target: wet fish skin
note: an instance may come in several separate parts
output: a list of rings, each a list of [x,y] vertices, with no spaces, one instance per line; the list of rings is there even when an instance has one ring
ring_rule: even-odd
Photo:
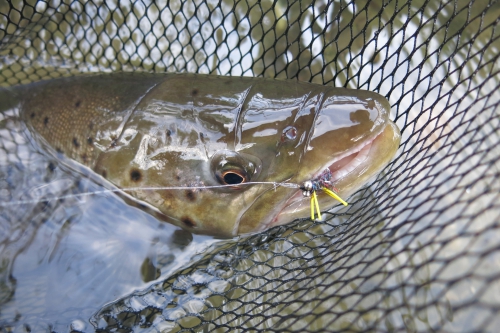
[[[89,168],[119,188],[135,188],[127,198],[160,218],[193,232],[226,237],[261,230],[270,226],[290,222],[295,218],[308,216],[310,201],[301,197],[296,189],[257,185],[219,189],[151,190],[147,187],[221,185],[227,172],[229,181],[304,182],[336,161],[338,168],[348,164],[363,146],[372,142],[368,160],[334,183],[343,197],[347,197],[377,173],[392,159],[399,145],[399,130],[388,118],[389,104],[382,96],[371,92],[328,87],[292,81],[185,74],[116,73],[56,79],[13,88],[18,97],[21,115],[34,137],[53,154],[63,159],[69,158]],[[331,198],[319,195],[323,209],[335,204]]]

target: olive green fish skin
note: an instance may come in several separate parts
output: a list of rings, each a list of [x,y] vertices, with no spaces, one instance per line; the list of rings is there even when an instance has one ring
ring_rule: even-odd
[[[382,97],[372,92],[328,87],[291,81],[184,74],[146,74],[116,73],[56,79],[14,88],[20,102],[21,115],[36,139],[52,148],[58,156],[63,155],[88,167],[119,188],[137,188],[128,192],[143,207],[156,211],[155,215],[192,232],[227,237],[261,230],[272,225],[290,222],[293,218],[309,216],[309,202],[297,195],[297,189],[259,185],[238,186],[220,189],[147,189],[153,187],[220,185],[225,183],[224,177],[229,171],[229,181],[284,182],[300,183],[311,178],[334,161],[339,165],[347,164],[365,144],[373,142],[368,161],[337,181],[335,185],[345,198],[360,187],[392,159],[399,144],[399,130],[388,118],[389,103]],[[330,197],[319,196],[323,210],[335,204]]]

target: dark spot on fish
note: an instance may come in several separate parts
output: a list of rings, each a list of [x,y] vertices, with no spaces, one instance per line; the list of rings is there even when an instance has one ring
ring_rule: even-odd
[[[144,210],[148,208],[147,206],[141,203],[137,203],[137,207]]]
[[[32,120],[35,116],[35,114],[33,111],[30,115],[30,117]]]
[[[117,143],[117,138],[114,134],[112,137],[111,135],[111,139],[112,141],[110,146],[112,147],[116,147]]]
[[[193,89],[191,93],[193,97],[194,96],[197,96],[199,92],[198,89],[194,88],[196,89]]]
[[[92,137],[88,137],[87,140],[87,142],[89,145],[93,145],[93,138]]]
[[[373,109],[375,109],[375,101],[373,100],[368,100],[367,103],[368,108]]]
[[[86,153],[83,153],[81,156],[82,161],[86,163],[87,162],[87,158],[88,158]]]
[[[107,178],[107,171],[106,170],[102,170],[101,175],[103,178]]]
[[[60,148],[56,148],[56,152],[59,154],[63,155],[64,153],[62,149]]]
[[[176,178],[179,182],[181,179],[182,178],[178,175],[176,175]]]
[[[366,124],[370,124],[374,123],[370,120],[370,114],[368,110],[365,110],[361,109],[350,113],[350,119],[353,123]]]
[[[192,228],[196,227],[196,225],[194,221],[188,217],[184,216],[186,217],[182,217],[181,220],[184,225],[190,228]]]
[[[77,108],[81,105],[81,101],[79,100],[75,103],[75,107],[77,107]]]
[[[80,143],[78,141],[76,137],[74,137],[72,141],[73,145],[77,148],[81,147],[80,146]]]
[[[132,169],[130,173],[130,179],[135,182],[141,181],[142,175],[140,171],[136,169]]]
[[[30,331],[31,333],[31,328],[28,324],[24,324],[25,331],[29,333]]]
[[[94,125],[95,124],[91,121],[88,126],[89,129],[92,130],[93,130]]]
[[[172,133],[170,130],[167,130],[166,133],[167,137],[170,137]]]
[[[56,166],[53,162],[49,162],[48,166],[48,170],[50,170],[52,172],[55,170]]]
[[[49,118],[47,117],[45,117],[43,121],[45,126],[47,126],[49,121]]]
[[[190,201],[192,202],[196,200],[196,195],[193,190],[189,189],[185,191],[186,198]]]

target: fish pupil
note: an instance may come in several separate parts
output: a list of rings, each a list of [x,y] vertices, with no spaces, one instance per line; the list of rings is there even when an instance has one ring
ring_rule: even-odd
[[[239,184],[243,182],[244,180],[244,178],[240,175],[236,173],[231,172],[227,172],[223,177],[225,183],[230,185]]]

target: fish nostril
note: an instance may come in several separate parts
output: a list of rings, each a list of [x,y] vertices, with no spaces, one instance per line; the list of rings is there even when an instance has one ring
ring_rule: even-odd
[[[297,136],[297,130],[295,127],[291,126],[287,126],[283,131],[282,137],[282,141],[289,140],[294,140]]]

